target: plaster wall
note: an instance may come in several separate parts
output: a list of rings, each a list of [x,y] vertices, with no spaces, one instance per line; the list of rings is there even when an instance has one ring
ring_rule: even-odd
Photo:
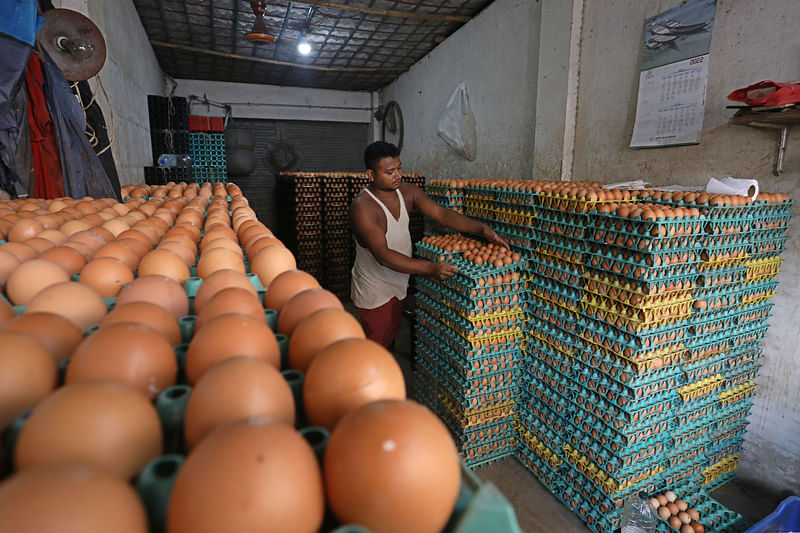
[[[532,175],[536,102],[540,2],[530,0],[496,0],[476,17],[453,34],[381,92],[381,103],[397,100],[403,113],[405,129],[402,157],[404,169],[410,172],[419,172],[430,178],[528,177]],[[466,82],[471,108],[477,123],[477,158],[470,163],[438,136],[438,124],[448,100],[460,81]]]

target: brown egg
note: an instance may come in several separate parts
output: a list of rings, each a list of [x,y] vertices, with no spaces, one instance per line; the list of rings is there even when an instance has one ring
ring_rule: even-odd
[[[705,533],[705,530],[704,525],[698,522],[692,522],[691,525],[692,528],[694,533]]]
[[[167,310],[177,320],[189,314],[189,301],[188,296],[181,286],[175,281],[165,276],[155,275],[145,275],[137,278],[123,289],[119,295],[115,305],[121,305],[131,302],[142,301],[156,304]]]
[[[132,249],[118,241],[113,241],[104,245],[94,254],[93,259],[106,258],[111,258],[119,260],[125,264],[133,271],[138,267],[139,257]]]
[[[162,433],[158,414],[150,401],[134,388],[122,384],[107,382],[85,382],[63,386],[44,399],[31,414],[20,432],[15,451],[15,464],[20,472],[39,466],[68,463],[84,463],[100,467],[127,480],[133,477],[148,463],[161,454]]]
[[[674,515],[669,517],[668,521],[671,527],[676,530],[680,530],[682,523],[680,519],[676,516],[675,517]]]
[[[67,247],[75,250],[80,253],[83,257],[85,261],[90,260],[93,256],[96,250],[82,243],[71,241],[66,241],[61,247]]]
[[[194,265],[196,261],[196,253],[188,246],[180,241],[170,241],[164,242],[162,241],[159,245],[158,250],[167,250],[176,254],[183,260],[187,267],[190,267]]]
[[[677,505],[673,502],[667,502],[667,507],[672,515],[676,515],[679,511]]]
[[[664,496],[667,498],[668,502],[675,502],[677,499],[677,495],[672,491],[669,490],[664,493]]]
[[[257,222],[256,224],[244,227],[245,228],[240,227],[238,233],[239,242],[245,245],[254,238],[259,238],[263,236],[273,236],[272,232],[261,223]]]
[[[106,238],[92,229],[87,229],[72,234],[67,242],[76,242],[84,245],[95,251],[108,242]]]
[[[304,271],[295,269],[285,271],[274,278],[269,286],[264,298],[264,304],[266,308],[273,309],[280,312],[287,301],[296,294],[308,289],[320,288],[319,282],[310,274]]]
[[[13,305],[27,305],[43,289],[55,284],[70,281],[70,275],[60,266],[53,262],[41,259],[33,259],[23,263],[12,272],[6,283],[6,293]]]
[[[683,524],[688,524],[691,522],[691,518],[688,513],[684,511],[680,511],[677,515]]]
[[[103,298],[110,298],[118,296],[124,285],[134,280],[134,274],[130,267],[123,262],[113,257],[101,257],[89,261],[80,273],[79,282],[91,288]]]
[[[132,240],[136,241],[143,245],[148,251],[153,249],[154,244],[151,238],[151,235],[146,234],[145,232],[138,229],[129,229],[117,235],[116,238],[118,240],[124,240],[122,239]]]
[[[148,275],[160,275],[165,276],[174,280],[181,285],[190,277],[190,271],[184,260],[176,253],[169,250],[159,248],[148,253],[140,261],[138,269],[141,276]]]
[[[346,311],[333,308],[317,310],[299,323],[290,339],[288,358],[290,368],[296,369],[305,373],[315,356],[323,349],[339,340],[348,339],[365,339],[364,332],[358,320]]]
[[[111,381],[130,385],[149,398],[153,398],[166,388],[175,384],[177,373],[177,360],[171,345],[160,333],[144,325],[131,323],[119,323],[105,326],[88,336],[75,350],[67,368],[66,377],[66,384],[88,381]]]
[[[121,218],[116,218],[107,221],[101,226],[109,231],[116,237],[126,230],[130,229],[130,224]]]
[[[277,329],[280,333],[291,336],[297,326],[303,319],[319,309],[328,308],[344,309],[338,298],[332,292],[319,288],[314,289],[308,289],[295,295],[288,300],[280,312]]]
[[[330,429],[334,428],[340,419],[349,412],[367,403],[384,399],[405,399],[406,395],[405,384],[402,372],[393,355],[374,341],[366,339],[346,339],[334,343],[320,350],[309,366],[303,387],[303,397],[306,414],[310,424]]]
[[[25,471],[10,478],[0,486],[0,516],[3,520],[3,530],[18,532],[72,531],[84,533],[147,533],[148,527],[145,509],[134,488],[117,477],[92,466],[71,464],[46,466]]]
[[[286,271],[296,269],[296,264],[294,255],[286,248],[279,245],[272,245],[261,249],[255,256],[250,258],[251,264],[250,271],[256,274],[261,282],[265,287],[269,286],[278,275]]]
[[[81,283],[69,281],[52,285],[40,291],[26,307],[25,314],[36,312],[50,312],[66,318],[82,331],[86,331],[90,327],[99,323],[107,312],[107,308],[102,298],[91,288]]]
[[[248,257],[254,257],[262,249],[268,246],[277,245],[284,246],[283,242],[274,237],[268,236],[261,236],[258,238],[250,241],[246,247],[245,252]]]
[[[101,328],[112,324],[127,323],[140,324],[148,327],[159,333],[173,346],[180,344],[182,339],[180,327],[177,320],[164,308],[152,303],[140,301],[141,302],[131,302],[121,305],[117,305],[103,320],[100,324]]]
[[[694,533],[694,529],[691,525],[687,524],[683,524],[680,529],[680,533]]]
[[[31,219],[21,219],[13,224],[13,225],[8,233],[7,240],[10,242],[23,242],[34,237],[45,229],[43,225],[35,220]]]
[[[40,343],[57,362],[69,358],[83,338],[83,332],[67,319],[56,314],[44,312],[34,312],[18,316],[0,325],[0,330],[12,331],[26,334]]]
[[[678,507],[679,511],[687,511],[688,507],[688,503],[684,500],[680,499],[676,499],[675,503]]]
[[[36,250],[40,254],[45,251],[49,249],[54,247],[54,244],[48,240],[41,238],[35,237],[25,241],[25,244]]]
[[[12,272],[20,265],[21,261],[15,256],[0,249],[0,288],[5,283]]]
[[[38,253],[35,249],[22,243],[15,243],[9,242],[0,244],[0,252],[5,252],[10,254],[17,258],[21,262],[36,258]]]
[[[57,246],[62,244],[68,240],[68,237],[57,229],[47,229],[37,235],[40,238],[46,239],[53,243],[53,244]]]
[[[236,287],[244,289],[258,298],[258,293],[254,285],[246,275],[238,271],[232,270],[224,269],[215,272],[203,279],[195,295],[194,306],[194,310],[195,314],[199,314],[207,302],[218,292],[224,289]]]
[[[461,483],[461,467],[454,443],[445,425],[429,410],[413,401],[385,400],[366,405],[345,416],[333,431],[326,449],[323,465],[326,495],[329,505],[341,523],[357,523],[373,531],[392,533],[408,532],[433,533],[443,529],[454,509]]]
[[[325,507],[323,484],[318,461],[311,447],[298,432],[287,424],[260,419],[230,423],[212,432],[194,448],[178,474],[169,501],[167,516],[167,532],[172,533],[218,533],[222,531],[257,531],[261,533],[312,533],[318,531],[322,523]]]
[[[244,253],[236,241],[226,237],[219,237],[205,243],[207,243],[203,250],[204,254],[214,249],[221,248],[229,250],[234,253],[243,258],[244,257]],[[203,248],[202,244],[200,248]]]
[[[668,502],[667,497],[662,494],[658,494],[660,495],[656,495],[656,498],[662,506],[666,506],[666,505]]]
[[[5,298],[0,295],[0,328],[3,328],[4,323],[14,318],[16,315],[11,305]]]
[[[658,507],[657,512],[660,518],[664,520],[668,520],[671,515],[670,511],[669,510],[666,506],[662,506]]]
[[[34,406],[54,390],[57,384],[57,375],[56,362],[43,345],[24,333],[5,330],[0,332],[0,398],[0,432],[10,424],[16,416]]]
[[[146,245],[141,242],[141,241],[129,238],[120,238],[113,241],[124,245],[133,251],[137,256],[137,266],[139,258],[140,259],[150,251],[152,250],[152,246]]]
[[[213,273],[219,270],[235,270],[244,274],[246,271],[242,257],[231,251],[223,248],[218,248],[210,250],[204,254],[201,254],[197,262],[197,275],[202,278],[206,278]]]
[[[687,513],[688,513],[691,519],[695,521],[699,520],[700,516],[700,512],[695,509],[688,509]]]
[[[287,381],[275,367],[263,360],[249,357],[235,357],[216,364],[203,375],[193,389],[186,409],[184,425],[186,441],[189,448],[193,448],[212,430],[226,423],[257,417],[263,417],[272,421],[285,423],[291,426],[295,424],[295,412],[294,397]]]
[[[250,291],[246,289],[238,287],[230,287],[219,291],[206,302],[202,309],[197,315],[197,321],[195,327],[195,331],[199,330],[206,324],[218,316],[225,314],[236,313],[248,315],[260,321],[266,322],[266,316],[263,308],[258,298]]]
[[[190,384],[196,383],[205,372],[215,364],[232,357],[247,356],[265,360],[276,368],[280,369],[280,350],[274,334],[265,322],[246,315],[238,314],[227,314],[216,317],[194,334],[187,351],[186,362],[186,371],[187,379]]]

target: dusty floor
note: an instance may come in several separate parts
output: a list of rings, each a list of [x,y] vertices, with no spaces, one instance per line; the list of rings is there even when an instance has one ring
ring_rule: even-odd
[[[483,480],[494,483],[512,504],[515,510],[519,524],[523,532],[532,533],[573,532],[577,533],[589,531],[577,517],[551,494],[523,465],[513,458],[508,458],[498,462],[477,468],[475,472]],[[742,530],[748,525],[756,522],[772,512],[782,499],[775,497],[735,480],[715,492],[713,496],[725,505],[743,516]],[[394,348],[394,353],[406,376],[408,391],[414,390],[411,384],[414,377],[411,367],[412,355],[410,321],[405,317]]]

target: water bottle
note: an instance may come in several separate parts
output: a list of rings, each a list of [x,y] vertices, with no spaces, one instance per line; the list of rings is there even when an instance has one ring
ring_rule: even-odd
[[[160,167],[188,167],[192,165],[193,161],[191,157],[187,154],[165,154],[160,155],[158,158],[158,163]]]
[[[641,492],[637,495],[633,495],[626,503],[621,522],[621,533],[654,533],[656,525],[656,511],[650,506],[646,492]]]

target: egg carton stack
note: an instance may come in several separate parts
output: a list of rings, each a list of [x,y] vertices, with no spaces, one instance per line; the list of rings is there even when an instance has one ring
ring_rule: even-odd
[[[536,215],[533,200],[534,194],[529,188],[530,181],[520,180],[481,179],[466,182],[463,189],[464,199],[464,213],[487,224],[506,240],[512,248],[521,253],[528,251],[534,242],[534,231],[533,226]]]
[[[297,268],[312,274],[320,283],[324,282],[324,260],[322,249],[324,241],[323,210],[323,178],[315,173],[283,173],[278,176],[276,184],[276,208],[278,216],[278,236],[295,255]]]
[[[413,242],[417,242],[423,238],[424,234],[424,224],[425,220],[423,215],[418,212],[411,212],[409,215],[409,229],[412,241]],[[423,190],[425,186],[425,177],[420,174],[413,174],[404,174],[402,178],[404,182],[409,183],[418,187]]]
[[[427,195],[433,200],[439,204],[447,208],[463,214],[464,212],[464,193],[463,189],[467,182],[463,180],[437,179],[428,181],[424,188]]]
[[[699,448],[698,456],[702,458],[703,469],[691,481],[711,491],[730,481],[734,475],[747,426],[747,419],[752,405],[749,399],[755,392],[763,341],[777,283],[775,279],[780,267],[779,255],[785,243],[785,233],[789,222],[791,201],[785,196],[766,193],[753,204],[742,197],[673,195],[664,194],[655,200],[670,205],[689,205],[701,211],[706,219],[697,287],[693,293],[696,299],[690,330],[689,354],[683,365],[687,384],[679,390],[684,400],[684,412],[680,416],[680,421],[697,426],[705,445]]]
[[[227,168],[225,148],[225,136],[221,133],[189,133],[189,152],[192,159],[192,176],[195,182],[201,183],[208,182],[227,182]]]
[[[518,255],[508,255],[513,260],[477,264],[469,260],[471,253],[463,251],[464,245],[479,245],[474,241],[458,236],[428,237],[417,245],[417,254],[431,260],[452,262],[460,269],[458,274],[442,282],[418,278],[415,336],[415,369],[418,398],[440,416],[452,433],[465,463],[473,467],[511,455],[517,443],[513,422],[522,368],[521,344],[525,314],[522,306],[526,289],[522,274],[526,266]]]
[[[343,173],[328,173],[324,176],[323,187],[323,200],[324,248],[325,265],[324,276],[324,286],[342,300],[349,300],[350,296],[351,262],[351,233],[349,223],[349,177]]]

